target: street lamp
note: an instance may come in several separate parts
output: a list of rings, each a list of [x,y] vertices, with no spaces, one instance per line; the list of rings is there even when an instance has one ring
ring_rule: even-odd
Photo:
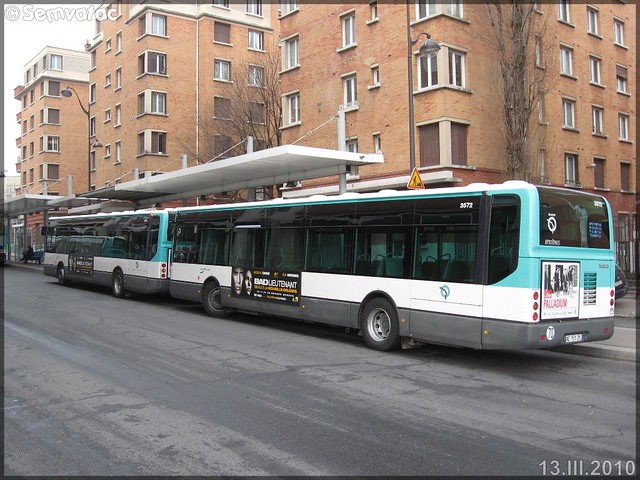
[[[87,192],[91,191],[91,148],[101,148],[104,146],[96,139],[92,146],[91,141],[91,117],[90,112],[91,104],[90,102],[88,108],[85,108],[78,94],[74,88],[67,86],[66,88],[61,90],[60,94],[67,98],[72,97],[72,91],[75,95],[82,110],[87,117],[88,132],[87,133],[88,156],[87,160],[88,170],[88,185]]]
[[[424,32],[420,33],[416,39],[412,41],[411,32],[410,9],[410,2],[407,2],[406,17],[407,15],[407,40],[408,54],[407,58],[408,78],[408,92],[409,114],[409,123],[410,163],[410,169],[412,172],[416,165],[415,160],[415,127],[414,108],[413,87],[412,48],[417,43],[422,35],[426,35],[426,39],[419,48],[419,53],[420,57],[430,57],[436,55],[441,48],[438,43],[431,39],[430,35]]]

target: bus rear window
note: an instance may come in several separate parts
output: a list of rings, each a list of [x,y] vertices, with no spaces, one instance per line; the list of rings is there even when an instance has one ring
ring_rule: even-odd
[[[606,201],[600,196],[565,190],[542,187],[538,188],[540,200],[540,244],[550,246],[562,246],[610,249],[609,226],[609,219]]]

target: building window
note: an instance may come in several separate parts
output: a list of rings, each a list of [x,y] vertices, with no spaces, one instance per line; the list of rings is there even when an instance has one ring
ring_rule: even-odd
[[[29,171],[29,184],[33,184],[34,182],[34,168],[31,168]]]
[[[587,29],[588,33],[595,35],[599,35],[598,22],[598,10],[587,6]]]
[[[620,113],[619,116],[619,140],[629,141],[628,131],[629,115]]]
[[[535,39],[535,51],[534,49],[535,55],[535,63],[536,67],[544,67],[543,60],[542,37],[536,34]]]
[[[462,0],[449,0],[449,2],[447,8],[447,12],[449,15],[461,18],[463,17],[463,9]]]
[[[382,152],[381,145],[381,134],[379,133],[376,133],[372,134],[373,145],[373,149],[374,153],[380,153]]]
[[[212,0],[212,5],[227,8],[229,8],[229,0]]]
[[[120,53],[122,50],[123,43],[122,32],[118,32],[116,36],[116,42],[117,48],[115,54]]]
[[[151,33],[154,35],[163,36],[167,36],[167,17],[163,15],[153,14],[151,16]]]
[[[592,107],[592,133],[595,135],[603,135],[603,109],[600,107]]]
[[[439,123],[437,122],[432,124],[424,125],[419,127],[419,139],[420,161],[420,166],[422,167],[440,165],[440,152]]]
[[[343,104],[345,109],[355,108],[358,106],[357,99],[357,78],[355,74],[354,75],[350,75],[343,78],[343,96],[344,100]]]
[[[260,66],[253,65],[249,65],[248,72],[248,82],[250,86],[259,87],[264,87],[264,67]]]
[[[298,10],[298,0],[284,0],[284,4],[285,14],[288,14]]]
[[[138,75],[148,74],[166,75],[167,60],[167,56],[163,53],[147,51],[141,54],[138,58]]]
[[[627,93],[627,67],[619,65],[616,65],[616,84],[617,92],[622,93]]]
[[[418,20],[429,17],[435,15],[436,11],[436,0],[416,0],[416,17]]]
[[[214,64],[214,80],[224,81],[231,82],[230,68],[231,70],[231,62],[225,60],[215,59]]]
[[[231,44],[230,39],[230,30],[231,26],[228,24],[215,21],[214,24],[214,42],[226,44]]]
[[[590,79],[592,83],[599,85],[601,84],[601,77],[600,73],[601,69],[601,61],[599,58],[592,56],[589,57],[590,67]]]
[[[33,141],[29,143],[29,153],[30,157],[33,157],[35,153],[35,145]]]
[[[265,124],[265,104],[258,102],[250,102],[249,109],[250,118],[249,121],[250,124]]]
[[[120,141],[116,141],[115,144],[115,158],[114,163],[117,164],[121,163],[121,143]]]
[[[565,153],[565,176],[567,185],[575,186],[579,186],[578,169],[578,159],[577,155],[569,153]]]
[[[575,101],[567,99],[562,99],[563,107],[563,127],[568,128],[575,129]]]
[[[605,189],[605,160],[601,158],[594,158],[594,184],[595,188]]]
[[[30,105],[33,105],[35,101],[35,88],[30,91]]]
[[[569,0],[558,0],[558,19],[561,21],[566,23],[570,23],[570,21]]]
[[[298,92],[291,94],[284,97],[285,102],[284,109],[285,113],[284,118],[285,122],[285,126],[295,124],[301,122],[300,111],[300,96]]]
[[[112,48],[112,42],[111,38],[110,38],[106,40],[105,45],[105,53],[109,52]]]
[[[284,68],[288,69],[296,67],[300,65],[299,58],[299,39],[296,35],[296,37],[289,39],[285,41],[285,51],[283,56],[284,60]]]
[[[151,113],[158,114],[167,114],[166,107],[166,93],[161,92],[157,92],[151,91]]]
[[[248,48],[255,50],[264,51],[264,32],[248,29]]]
[[[41,149],[47,152],[59,152],[60,148],[59,137],[55,136],[46,136],[42,137],[44,141],[41,144]]]
[[[372,79],[372,86],[380,86],[381,82],[380,83],[379,65],[375,65],[371,67]]]
[[[54,54],[50,54],[49,57],[49,68],[53,70],[62,70],[63,68],[63,57],[60,55]]]
[[[438,67],[437,56],[424,57],[420,56],[418,59],[419,68],[418,69],[418,83],[420,89],[432,87],[438,85]]]
[[[216,96],[214,99],[214,118],[227,120],[231,120],[231,98],[224,97],[220,97]]]
[[[621,163],[621,190],[626,191],[630,191],[630,169],[631,165],[628,163]]]
[[[621,46],[625,46],[624,43],[624,22],[620,20],[616,19],[614,19],[614,44]]]
[[[449,50],[449,84],[455,86],[463,88],[465,87],[465,56],[463,53],[452,50]]]
[[[112,78],[111,73],[109,73],[105,75],[105,87],[106,87],[110,86],[112,82]]]
[[[247,0],[247,7],[246,11],[250,14],[262,16],[262,0]]]
[[[545,122],[544,101],[544,95],[541,91],[538,93],[537,102],[538,116],[538,120],[541,124]]]
[[[91,117],[89,122],[90,126],[90,136],[93,137],[96,135],[96,121],[95,117]]]
[[[378,20],[378,2],[376,1],[370,1],[369,5],[370,9],[370,21],[372,22]]]
[[[139,154],[143,155],[146,154],[167,154],[166,143],[166,132],[151,131],[147,130],[138,134]]]
[[[96,170],[96,153],[95,151],[91,151],[89,156],[90,160],[89,159],[90,166],[90,170],[91,172],[95,172]]]
[[[111,109],[106,109],[105,112],[105,116],[104,123],[110,122],[111,120]]]
[[[573,75],[572,62],[572,49],[565,46],[561,46],[560,49],[561,58],[560,59],[560,73],[566,75],[571,76]]]
[[[60,96],[60,82],[56,81],[49,80],[47,83],[48,89],[48,95],[53,96]]]
[[[355,13],[350,13],[341,17],[341,21],[342,25],[342,46],[345,47],[351,46],[356,44],[355,33]]]
[[[121,115],[121,107],[120,105],[116,105],[115,108],[115,123],[114,127],[117,127],[121,125],[122,116]]]
[[[90,85],[90,94],[89,103],[93,104],[94,103],[96,102],[96,84],[94,83]]]
[[[109,158],[111,155],[111,145],[108,145],[108,144],[104,146],[104,158]]]
[[[41,123],[43,123],[59,125],[60,123],[60,111],[59,109],[51,108],[47,108],[45,109],[46,113],[46,119],[42,119],[45,121]]]
[[[116,90],[122,87],[122,82],[121,84],[122,77],[121,72],[121,68],[117,68],[116,71],[116,83],[115,88]]]

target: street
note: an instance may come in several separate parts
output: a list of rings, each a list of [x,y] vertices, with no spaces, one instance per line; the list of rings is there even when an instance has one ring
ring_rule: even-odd
[[[240,314],[223,320],[206,317],[201,306],[156,296],[115,299],[108,289],[80,286],[62,287],[38,269],[11,265],[4,268],[4,475],[543,475],[556,461],[561,472],[576,460],[587,472],[597,464],[621,462],[621,473],[636,473],[636,364],[549,351],[486,352],[429,345],[417,349],[386,353],[369,350],[355,333],[335,328]]]

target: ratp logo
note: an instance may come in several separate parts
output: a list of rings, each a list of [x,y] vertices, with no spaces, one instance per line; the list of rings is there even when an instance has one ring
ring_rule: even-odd
[[[450,292],[450,287],[446,285],[444,285],[440,287],[440,293],[442,297],[446,300],[450,295],[451,291]]]

